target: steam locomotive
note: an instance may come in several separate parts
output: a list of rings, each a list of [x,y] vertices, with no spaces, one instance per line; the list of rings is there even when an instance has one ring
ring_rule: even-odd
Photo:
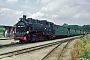
[[[33,42],[41,41],[54,39],[62,36],[71,36],[75,35],[84,34],[84,30],[80,29],[73,28],[60,26],[61,25],[56,25],[52,22],[48,22],[47,20],[41,20],[29,18],[26,18],[26,15],[23,15],[23,18],[20,18],[20,22],[19,20],[18,23],[16,25],[16,32],[14,38],[15,40],[19,40],[20,43],[24,43]]]

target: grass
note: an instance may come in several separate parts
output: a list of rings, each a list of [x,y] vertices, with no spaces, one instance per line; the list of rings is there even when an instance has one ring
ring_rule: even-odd
[[[0,46],[2,45],[1,43]]]
[[[5,28],[0,26],[0,38],[4,37],[3,33],[5,30]]]
[[[4,36],[2,32],[0,32],[0,38],[3,38]]]
[[[84,37],[79,39],[79,40],[75,42],[74,47],[74,52],[77,52],[73,54],[75,56],[71,58],[80,58],[80,60],[84,60],[82,59],[87,60],[85,59],[90,60],[90,34],[89,34]]]
[[[15,42],[11,42],[10,44],[15,44]]]

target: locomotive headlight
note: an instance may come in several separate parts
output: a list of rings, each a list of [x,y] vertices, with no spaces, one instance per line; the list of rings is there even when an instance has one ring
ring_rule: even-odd
[[[17,26],[20,27],[25,27],[23,26]]]
[[[27,35],[29,32],[30,31],[27,31]]]
[[[46,31],[46,28],[45,29]]]
[[[19,25],[18,27],[20,27]]]
[[[20,26],[23,27],[25,26]]]

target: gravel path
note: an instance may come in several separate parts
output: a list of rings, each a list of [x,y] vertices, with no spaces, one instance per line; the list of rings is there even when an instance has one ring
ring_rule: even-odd
[[[2,48],[0,50],[0,54],[7,53],[5,52],[10,52],[23,49],[26,48],[37,46],[45,44],[54,42],[59,41],[66,39],[70,39],[69,38],[65,38],[63,39],[58,39],[50,41],[46,41],[42,42],[32,43],[23,45],[10,47]]]
[[[52,52],[48,53],[50,54],[46,56],[42,59],[45,60],[58,60],[62,52],[64,47],[66,46],[68,42],[64,43],[63,43],[58,46],[58,47],[53,50],[52,51]]]
[[[73,60],[73,55],[71,54],[75,53],[73,51],[75,42],[79,40],[77,39],[76,39],[72,41],[71,42],[66,48],[63,52],[63,53],[60,58],[59,60]]]
[[[42,58],[48,54],[55,46],[58,46],[56,45],[49,47],[38,50],[27,53],[22,54],[14,56],[1,59],[2,60],[42,60]],[[59,60],[72,60],[72,53],[70,52],[72,52],[74,48],[73,44],[74,46],[75,41],[79,40],[77,39],[75,40],[73,40],[66,48],[63,52],[63,53],[60,58]]]
[[[11,39],[9,40],[0,40],[0,45],[4,45],[13,43],[17,42],[13,40],[15,39]]]
[[[57,45],[45,48],[38,50],[27,53],[22,54],[14,56],[1,59],[2,60],[40,60],[50,52],[50,51]],[[60,60],[72,60],[72,56],[71,52],[73,51],[74,47],[75,46],[73,46],[76,40],[79,40],[77,39],[75,40],[73,40],[67,47],[64,51],[61,57],[60,56]],[[33,46],[37,45],[36,46],[38,45],[36,44],[40,44],[41,46],[42,43],[46,44],[44,43],[50,42],[52,41],[48,41],[44,42],[41,43],[40,41],[40,43],[38,42],[39,43],[28,44],[25,46],[21,46],[14,48],[14,50],[20,48],[28,47]],[[7,51],[7,49],[3,49],[5,50],[1,50],[0,53],[4,51]],[[60,41],[62,39],[57,39],[57,41]],[[53,39],[53,41],[54,41],[54,40]],[[11,48],[11,50],[12,50],[12,49]]]

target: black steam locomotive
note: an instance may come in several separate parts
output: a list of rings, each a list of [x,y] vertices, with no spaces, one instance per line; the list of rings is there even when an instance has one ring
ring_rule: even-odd
[[[16,25],[16,32],[14,38],[16,41],[18,39],[20,43],[26,43],[31,42],[42,41],[57,38],[55,37],[66,36],[75,35],[84,34],[84,30],[80,29],[73,28],[75,29],[68,27],[69,28],[57,25],[53,24],[55,23],[49,22],[46,20],[41,20],[29,18],[26,19],[26,15],[23,15],[23,18],[20,18],[20,22],[19,20],[18,23]]]
[[[20,18],[20,20],[16,25],[16,32],[14,38],[15,39],[17,39],[21,42],[19,43],[27,42],[31,42],[40,41],[48,39],[52,39],[56,37],[55,36],[53,33],[54,33],[54,27],[53,29],[54,24],[52,22],[48,22],[45,20],[40,20],[42,21],[38,20],[37,20],[30,18],[26,19],[26,15],[23,15],[23,18]]]

